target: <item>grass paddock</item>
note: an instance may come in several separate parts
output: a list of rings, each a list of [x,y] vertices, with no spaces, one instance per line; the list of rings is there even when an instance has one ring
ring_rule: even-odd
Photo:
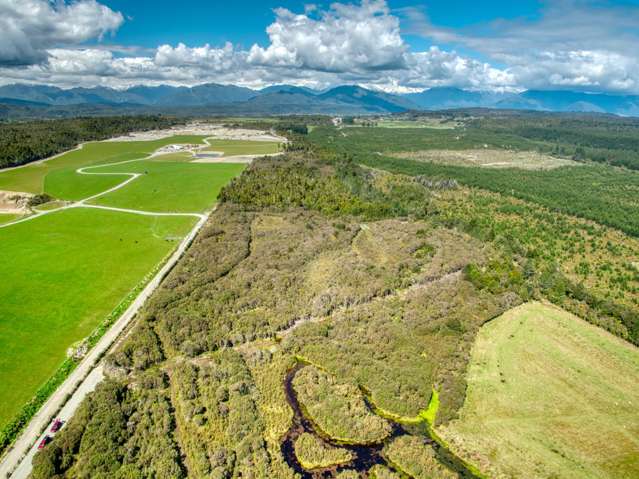
[[[49,377],[64,358],[66,350],[72,343],[85,337],[112,311],[128,292],[168,254],[195,223],[196,219],[187,217],[151,217],[100,210],[78,208],[57,212],[0,230],[0,274],[4,280],[0,284],[0,398],[0,426],[4,425],[33,394],[37,387]]]
[[[614,336],[560,309],[540,303],[529,303],[509,311],[481,329],[473,349],[469,371],[467,397],[459,418],[438,431],[455,451],[493,477],[620,478],[639,477],[639,417],[636,408],[639,403],[639,349]]]

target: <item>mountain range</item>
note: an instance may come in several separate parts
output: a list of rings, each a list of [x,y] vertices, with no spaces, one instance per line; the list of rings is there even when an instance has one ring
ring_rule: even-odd
[[[64,116],[70,114],[90,114],[159,112],[166,111],[178,114],[278,114],[376,114],[395,113],[410,110],[434,110],[483,107],[488,108],[567,112],[592,112],[634,116],[639,116],[639,96],[602,94],[568,91],[541,91],[531,90],[520,93],[504,93],[480,91],[471,91],[448,87],[432,88],[419,93],[401,95],[385,93],[351,85],[340,86],[323,91],[288,85],[274,85],[258,91],[243,87],[210,83],[191,87],[155,86],[137,86],[122,91],[104,87],[63,89],[51,86],[19,84],[0,86],[0,117],[23,116]]]

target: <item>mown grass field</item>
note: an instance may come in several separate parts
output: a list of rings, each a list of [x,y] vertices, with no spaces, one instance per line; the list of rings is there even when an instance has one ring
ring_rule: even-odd
[[[197,219],[186,217],[152,217],[88,209],[72,209],[54,213],[0,230],[0,274],[3,279],[0,283],[0,402],[0,426],[7,422],[53,372],[65,356],[66,349],[74,342],[86,337],[115,307],[131,289],[165,257],[194,224]]]
[[[279,152],[279,143],[268,141],[254,141],[232,140],[217,140],[209,139],[208,142],[211,145],[203,151],[220,151],[224,152],[225,156],[271,154]]]
[[[106,206],[160,212],[199,212],[209,209],[214,203],[221,188],[234,177],[241,173],[246,164],[201,164],[181,162],[159,162],[152,160],[145,160],[121,165],[92,169],[91,173],[122,172],[144,174],[127,186],[92,201],[92,203]],[[126,176],[120,176],[120,181],[125,180]]]
[[[35,194],[45,192],[57,198],[71,200],[76,200],[103,190],[118,183],[120,178],[92,177],[84,177],[76,174],[75,170],[84,166],[142,158],[146,156],[162,146],[175,143],[202,143],[203,136],[176,136],[154,141],[115,142],[97,142],[85,144],[82,149],[66,153],[46,162],[36,162],[23,167],[5,171],[0,171],[0,190],[27,192]]]
[[[459,419],[438,432],[466,458],[476,464],[492,477],[621,478],[639,477],[639,416],[636,409],[639,402],[639,349],[584,321],[558,308],[539,303],[529,303],[511,310],[482,328],[473,349],[468,376],[468,394]]]

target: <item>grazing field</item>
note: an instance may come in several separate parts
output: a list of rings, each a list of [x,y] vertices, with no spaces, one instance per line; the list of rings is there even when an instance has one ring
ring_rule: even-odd
[[[277,153],[280,149],[280,144],[276,142],[264,141],[225,140],[219,139],[208,139],[207,142],[210,146],[202,151],[219,151],[223,152],[225,156],[248,155],[264,155]]]
[[[60,365],[69,346],[76,341],[86,338],[173,249],[196,222],[195,216],[144,216],[93,208],[75,208],[52,212],[71,201],[78,201],[103,192],[128,180],[134,172],[140,175],[132,182],[95,200],[94,205],[139,210],[154,213],[200,213],[211,209],[223,185],[242,171],[245,165],[227,164],[211,165],[147,160],[143,159],[164,145],[179,143],[202,143],[204,136],[176,136],[152,141],[125,141],[90,143],[45,162],[33,163],[20,168],[0,172],[0,183],[5,190],[48,194],[58,200],[38,206],[35,211],[48,213],[25,222],[0,229],[3,284],[0,288],[0,384],[0,426],[4,427]],[[8,224],[16,216],[0,215],[0,224]],[[128,175],[100,175],[87,173],[116,173]],[[83,175],[76,170],[93,166]]]
[[[540,303],[529,303],[511,310],[482,328],[473,349],[468,375],[468,394],[459,419],[437,431],[465,458],[475,463],[492,477],[631,478],[639,476],[639,416],[636,409],[639,402],[639,349],[558,308]]]
[[[242,171],[245,165],[241,164],[200,164],[181,162],[159,162],[152,160],[135,162],[86,170],[90,173],[122,172],[143,174],[138,179],[122,188],[92,201],[93,204],[122,208],[161,212],[199,212],[210,208],[214,203],[221,188]],[[123,181],[126,176],[115,177]]]
[[[160,147],[170,144],[179,143],[202,143],[203,136],[174,136],[174,137],[151,141],[111,142],[98,142],[85,144],[81,149],[70,151],[48,161],[32,163],[23,167],[5,171],[0,171],[0,190],[27,192],[36,194],[45,192],[59,199],[77,200],[104,190],[118,183],[122,180],[116,177],[85,177],[75,173],[75,169],[87,166],[141,158],[150,154]]]
[[[0,274],[3,279],[0,283],[0,394],[0,425],[4,425],[33,394],[37,387],[49,377],[64,358],[66,349],[74,342],[86,337],[118,304],[132,288],[166,256],[195,223],[195,217],[153,217],[79,208],[57,212],[0,230]]]

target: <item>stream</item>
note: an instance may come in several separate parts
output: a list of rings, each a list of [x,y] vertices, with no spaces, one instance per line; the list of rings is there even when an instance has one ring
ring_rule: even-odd
[[[325,479],[334,478],[336,474],[344,470],[355,470],[364,478],[368,478],[368,470],[377,463],[394,469],[383,456],[382,451],[385,445],[397,437],[408,434],[422,436],[425,443],[432,447],[436,454],[437,459],[451,470],[457,473],[459,478],[472,479],[477,478],[458,457],[432,439],[427,426],[423,423],[412,425],[403,425],[389,420],[392,427],[391,434],[381,443],[366,445],[349,445],[334,441],[319,430],[316,426],[304,413],[300,405],[292,383],[297,372],[307,365],[299,361],[286,375],[284,385],[287,400],[294,413],[291,427],[282,440],[281,449],[282,455],[289,466],[304,479]],[[304,432],[310,433],[321,439],[324,443],[350,451],[353,457],[350,462],[321,469],[306,470],[300,463],[295,455],[294,444],[297,438]],[[373,411],[368,401],[365,399],[367,406]]]

